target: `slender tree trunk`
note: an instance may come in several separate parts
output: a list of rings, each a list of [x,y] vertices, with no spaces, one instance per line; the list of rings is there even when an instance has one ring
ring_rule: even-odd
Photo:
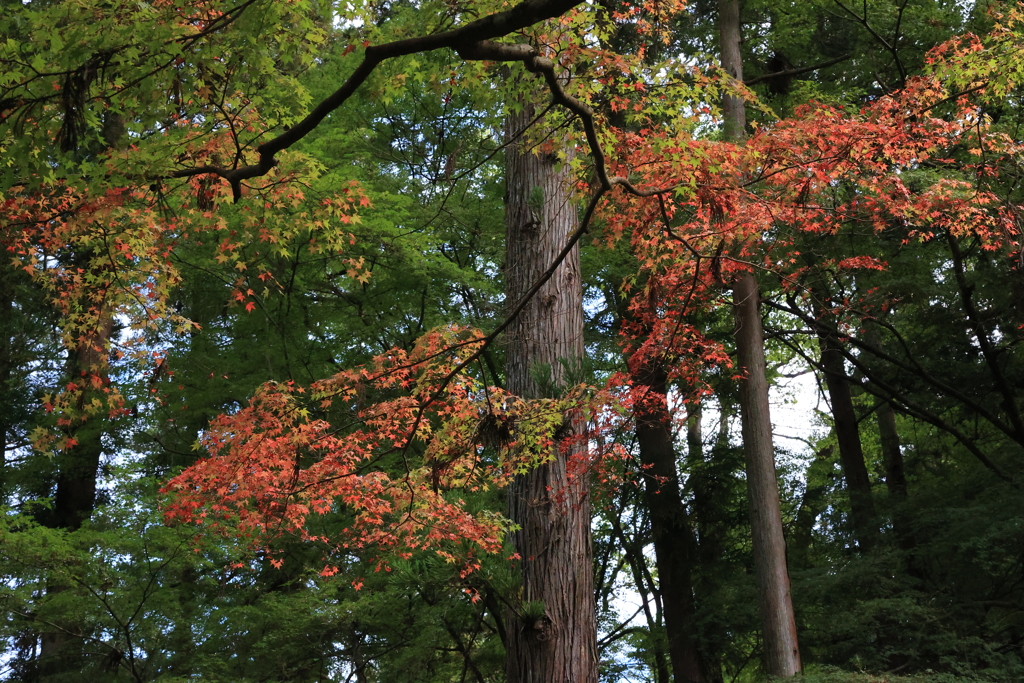
[[[78,345],[69,355],[67,366],[68,380],[82,387],[76,408],[79,414],[75,416],[79,423],[73,434],[76,444],[56,456],[57,478],[52,510],[46,522],[50,527],[76,532],[95,509],[97,480],[103,450],[102,437],[107,427],[106,418],[102,414],[86,415],[85,408],[95,396],[104,401],[105,395],[98,387],[105,387],[109,382],[108,353],[114,326],[113,312],[102,303],[93,329],[82,336]],[[72,623],[40,634],[40,673],[44,676],[63,676],[76,669],[84,644],[83,639],[69,634],[82,630]],[[103,142],[93,153],[98,154],[123,143],[125,132],[124,122],[119,114],[110,113],[104,116],[101,133]],[[80,267],[90,268],[91,252],[87,250],[74,256]],[[47,594],[61,593],[65,586],[47,586]]]
[[[588,474],[569,470],[570,453],[559,451],[554,459],[515,479],[508,491],[509,517],[521,528],[512,538],[521,560],[524,608],[509,618],[506,670],[508,683],[597,683],[596,623],[590,531],[591,516]],[[506,119],[506,216],[507,246],[505,276],[508,303],[514,304],[551,264],[576,224],[576,210],[569,193],[568,163],[559,163],[551,154],[536,154],[511,140],[534,119],[534,108],[529,106]],[[543,380],[556,387],[564,382],[565,366],[581,362],[584,352],[581,278],[578,252],[575,248],[508,329],[507,382],[509,391],[523,397],[539,396],[538,376],[549,373]],[[572,416],[566,416],[569,431],[581,427]],[[543,605],[543,613],[536,613],[536,605]]]
[[[105,397],[96,385],[103,386],[110,382],[106,358],[114,323],[112,314],[104,309],[96,323],[96,329],[87,335],[71,355],[66,366],[70,381],[84,387],[79,395],[77,409],[83,413],[76,417],[82,421],[74,431],[75,445],[56,456],[58,475],[50,526],[71,531],[77,530],[93,511],[96,501],[96,487],[99,465],[103,450],[102,436],[107,425],[104,415],[84,415],[85,408],[94,397]]]
[[[901,504],[906,501],[908,494],[908,485],[905,472],[900,440],[896,422],[896,416],[890,404],[884,403],[876,409],[876,421],[878,428],[886,476],[886,486],[895,503]]]
[[[714,573],[713,565],[721,558],[722,541],[721,526],[715,519],[718,491],[722,483],[708,471],[708,465],[705,461],[703,423],[703,412],[700,405],[692,405],[687,416],[686,428],[688,483],[693,493],[694,528],[697,536],[697,566],[705,577]],[[716,445],[712,448],[727,448],[728,419],[730,407],[722,403],[719,408],[720,422]],[[700,596],[702,586],[694,585]],[[710,590],[711,583],[705,589]]]
[[[704,458],[702,420],[703,415],[701,405],[694,405],[687,414],[686,424],[687,430],[687,459],[693,466],[697,466],[703,462]]]
[[[743,440],[751,511],[752,542],[763,634],[765,670],[771,676],[788,677],[798,674],[801,668],[794,613],[792,605],[775,465],[758,288],[756,277],[751,273],[738,277],[733,288],[738,363],[747,374],[740,384],[740,404]],[[739,82],[744,79],[740,49],[742,39],[738,0],[719,0],[718,22],[720,35],[722,64],[725,71]],[[723,105],[726,139],[741,140],[745,129],[745,113],[743,100],[726,95]]]
[[[788,556],[790,566],[805,568],[810,566],[809,554],[813,539],[813,530],[819,516],[827,507],[826,493],[828,489],[827,482],[833,467],[832,458],[833,446],[828,446],[817,453],[814,460],[807,469],[806,486],[792,531],[792,539]],[[826,483],[816,483],[811,480],[824,479]]]
[[[743,442],[747,473],[748,494],[750,501],[753,550],[763,634],[765,666],[768,675],[786,677],[797,675],[801,669],[794,614],[792,605],[774,455],[761,321],[759,312],[757,281],[752,275],[744,275],[734,283],[734,300],[738,362],[748,375],[740,384],[740,402]]]
[[[96,482],[102,450],[102,436],[107,426],[105,418],[101,415],[85,416],[85,406],[97,395],[102,401],[104,394],[96,388],[109,383],[108,353],[114,326],[113,312],[106,304],[101,304],[92,330],[82,336],[78,346],[70,355],[67,363],[69,380],[83,387],[77,406],[83,420],[73,434],[77,444],[58,456],[58,475],[51,526],[72,531],[77,530],[93,511],[96,501]],[[108,150],[121,147],[125,142],[125,125],[121,114],[109,112],[103,116],[101,132],[102,143],[92,152],[98,155]],[[100,281],[108,277],[110,281],[115,280],[105,266],[96,267],[90,264],[92,252],[87,250],[75,256],[79,267],[92,268]],[[95,304],[90,303],[83,308],[91,308]]]
[[[823,369],[833,417],[833,423],[839,447],[840,459],[848,495],[850,499],[853,527],[857,543],[862,551],[867,552],[874,546],[878,532],[876,516],[869,475],[865,463],[857,418],[844,368],[843,355],[835,339],[819,334],[819,345],[821,352],[821,364]]]
[[[886,484],[890,497],[890,507],[892,511],[892,523],[898,546],[907,554],[908,573],[917,578],[924,579],[924,573],[915,556],[916,539],[910,523],[910,517],[907,504],[909,494],[895,412],[889,403],[883,403],[875,412],[886,475]]]
[[[680,493],[672,431],[672,423],[667,401],[667,384],[665,370],[657,360],[635,371],[632,376],[637,387],[649,389],[644,405],[637,412],[636,432],[641,462],[644,466],[644,498],[650,514],[652,535],[670,653],[675,683],[705,683],[704,666],[700,652],[693,588],[693,572],[696,556],[696,541],[686,508]]]

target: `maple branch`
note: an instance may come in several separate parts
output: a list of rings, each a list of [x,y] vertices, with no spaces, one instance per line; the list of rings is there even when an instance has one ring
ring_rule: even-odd
[[[599,201],[608,190],[602,187],[592,196],[576,229],[569,235],[565,245],[546,270],[522,296],[503,321],[488,334],[471,342],[482,342],[480,347],[452,369],[440,384],[438,389],[423,406],[425,407],[434,401],[456,375],[482,355],[485,349],[496,340],[499,335],[510,326],[543,285],[547,283],[567,256],[587,231]]]
[[[430,355],[427,359],[451,352],[454,349],[473,344],[479,344],[478,348],[457,364],[439,381],[436,387],[419,405],[411,426],[408,431],[409,436],[401,446],[396,445],[387,452],[400,452],[404,458],[413,441],[411,435],[415,434],[426,413],[427,408],[440,398],[453,380],[466,368],[483,357],[488,349],[513,322],[543,285],[551,279],[561,264],[583,236],[587,233],[597,207],[602,197],[610,190],[601,186],[590,199],[576,228],[568,237],[564,246],[552,261],[548,268],[521,297],[503,321],[487,335],[452,344],[434,354]],[[319,485],[323,480],[307,484],[304,488]],[[422,363],[425,359],[420,359],[410,365]],[[351,476],[357,474],[353,472],[340,476]],[[406,462],[407,472],[412,470]],[[385,372],[394,371],[394,367]]]
[[[837,58],[811,66],[798,67],[761,75],[743,81],[743,85],[748,87],[774,78],[780,78],[799,75],[805,73],[814,71],[831,66],[851,58],[852,55],[847,54]]]
[[[898,402],[895,407],[911,416],[933,425],[953,436],[960,443],[988,469],[1001,479],[1009,483],[1016,488],[1021,487],[1016,479],[1006,473],[979,448],[975,442],[964,434],[958,429],[937,415],[911,401],[906,395],[890,386],[881,383],[875,378],[865,382],[853,382],[874,396],[892,405],[894,400]],[[858,363],[853,364],[863,372],[864,366]]]
[[[688,310],[699,281],[701,261],[703,255],[698,251],[684,238],[675,234],[672,229],[670,219],[663,195],[658,195],[659,207],[666,231],[671,237],[681,242],[690,253],[695,257],[694,272],[691,283],[691,286],[681,312],[684,316]],[[680,317],[672,334],[674,336],[676,331],[682,322],[682,317]]]
[[[968,437],[937,414],[911,400],[904,392],[882,379],[857,355],[851,352],[844,346],[840,346],[839,352],[866,380],[859,381],[847,375],[846,381],[853,383],[911,416],[933,425],[953,436],[987,468],[1000,478],[1018,487],[1016,479],[1007,474],[993,461]],[[842,336],[852,345],[900,368],[916,375],[937,389],[943,390],[976,412],[981,417],[1019,443],[1013,432],[995,416],[960,392],[933,378],[920,367],[916,371],[876,346],[850,335]],[[766,305],[791,314],[809,324],[816,334],[823,329],[827,334],[841,335],[840,331],[801,311],[791,296],[788,307],[766,299]],[[811,366],[821,370],[822,366],[801,353]],[[876,319],[871,320],[876,323],[889,327]]]
[[[894,336],[909,360],[909,365],[886,353],[874,344],[863,341],[855,337],[848,337],[852,344],[897,367],[918,376],[934,388],[939,389],[977,413],[982,418],[1024,447],[1024,441],[1013,429],[985,407],[954,386],[940,380],[926,370],[916,359],[905,338],[893,325],[876,317],[854,311],[852,312],[884,328]]]
[[[276,155],[296,143],[316,128],[328,115],[346,102],[366,80],[378,65],[389,59],[445,48],[472,51],[473,45],[501,37],[563,14],[579,4],[583,0],[524,0],[510,9],[492,14],[454,29],[440,33],[395,41],[366,48],[363,60],[343,84],[333,93],[323,100],[299,123],[256,148],[259,158],[257,163],[231,169],[209,166],[174,171],[168,177],[181,178],[204,174],[218,175],[228,181],[232,188],[235,202],[241,197],[241,181],[267,174],[277,165]],[[502,61],[519,61],[525,58],[525,53]]]
[[[239,5],[224,12],[200,31],[168,40],[163,45],[179,43],[182,50],[190,49],[199,40],[222,30],[234,23],[248,8],[260,0],[246,0]],[[98,94],[87,101],[101,101],[107,97],[114,97],[122,95],[143,81],[173,64],[180,56],[179,52],[171,53],[165,52],[152,53],[153,58],[166,55],[166,59],[148,71],[131,80],[116,87],[111,95]],[[36,70],[30,62],[20,62],[12,60],[0,60],[0,63],[10,62],[35,71],[35,75],[4,88],[7,93],[17,88],[25,88],[31,83],[40,79],[61,76],[66,77],[76,74],[89,67],[89,61],[96,56],[92,54],[84,63],[71,69],[61,71],[43,72]],[[9,116],[6,112],[60,98],[60,92],[42,96],[38,96],[27,100],[23,97],[0,98],[0,122]],[[132,43],[126,43],[106,51],[112,56],[138,46]],[[105,67],[130,66],[129,60],[120,61],[111,59],[105,63]],[[141,52],[141,58],[145,60],[149,55],[144,48]]]
[[[989,85],[989,81],[986,80],[977,85],[950,95],[934,103],[916,111],[914,115],[920,115],[948,102],[956,100],[966,95],[983,90]]]
[[[499,12],[446,32],[367,47],[364,59],[344,83],[293,127],[258,147],[259,161],[255,164],[229,169],[209,165],[172,172],[169,177],[184,178],[205,174],[217,175],[229,181],[235,202],[241,199],[241,181],[267,174],[277,163],[276,154],[296,143],[317,127],[328,115],[347,101],[380,63],[392,58],[444,48],[453,49],[462,59],[507,62],[521,61],[529,72],[542,74],[546,82],[554,103],[564,106],[581,120],[600,186],[589,201],[578,225],[547,269],[522,296],[503,321],[486,336],[449,346],[447,350],[470,344],[479,344],[478,348],[455,366],[439,383],[437,387],[420,405],[410,433],[415,433],[428,407],[440,397],[454,378],[468,366],[479,359],[504,330],[508,328],[544,284],[548,282],[588,229],[601,198],[618,185],[637,197],[660,196],[674,189],[680,182],[663,188],[638,189],[626,177],[609,177],[606,158],[597,135],[594,111],[585,103],[567,93],[555,72],[555,62],[542,56],[534,46],[526,44],[502,44],[492,40],[562,14],[579,4],[582,0],[525,0],[510,10]],[[403,455],[413,440],[409,439],[401,450]]]
[[[894,335],[902,347],[908,360],[904,361],[857,337],[843,334],[837,329],[829,327],[802,310],[790,296],[789,305],[785,306],[766,300],[767,305],[794,315],[815,330],[824,329],[826,334],[841,336],[854,346],[899,369],[910,373],[920,378],[933,388],[940,391],[974,411],[979,416],[1022,446],[1024,443],[1013,429],[996,415],[963,392],[931,374],[915,360],[913,353],[900,333],[890,324],[871,316],[861,316],[886,329]],[[844,350],[844,356],[853,363],[856,356]]]
[[[257,163],[229,169],[210,165],[171,172],[168,177],[183,178],[206,174],[216,175],[229,181],[235,202],[241,198],[241,181],[265,175],[277,165],[276,155],[296,143],[312,131],[332,112],[346,102],[369,76],[377,66],[388,59],[445,48],[453,49],[459,56],[468,61],[521,62],[529,72],[542,74],[554,101],[580,117],[601,187],[607,191],[618,185],[634,196],[645,197],[660,195],[677,187],[678,183],[662,188],[641,190],[632,185],[626,177],[609,177],[606,158],[597,135],[594,112],[588,105],[567,93],[555,72],[555,62],[541,55],[533,45],[496,43],[492,40],[563,14],[583,0],[525,0],[510,10],[499,12],[442,33],[395,41],[367,48],[363,60],[340,88],[317,105],[301,122],[256,148],[260,159]]]
[[[597,135],[594,111],[585,103],[567,93],[554,70],[555,65],[552,60],[542,56],[533,46],[522,44],[508,45],[486,40],[457,48],[457,53],[466,60],[521,61],[527,70],[533,73],[540,73],[546,81],[554,103],[561,105],[578,116],[581,120],[595,166],[595,171],[602,188],[606,191],[616,186],[622,186],[631,194],[643,197],[655,196],[674,189],[675,185],[662,189],[640,190],[636,188],[624,177],[609,177],[606,158]]]
[[[903,413],[932,425],[951,435],[984,465],[988,469],[1001,479],[1019,489],[1019,484],[1016,479],[1006,473],[979,448],[973,440],[935,413],[913,401],[903,392],[878,377],[861,359],[843,348],[838,351],[858,370],[865,379],[860,380],[844,375],[845,381],[860,387],[877,398]],[[803,358],[808,365],[820,372],[824,372],[824,366],[782,335],[774,336]],[[881,355],[880,350],[874,349],[851,337],[848,341]],[[791,309],[766,301],[772,307],[792,313]],[[862,420],[871,412],[864,414]]]
[[[116,646],[95,636],[72,630],[58,623],[40,617],[36,614],[16,609],[10,607],[10,612],[26,619],[26,620],[42,624],[70,636],[93,642],[110,650],[109,656],[116,657],[117,666],[127,669],[132,678],[141,683],[145,680],[135,669],[133,662],[125,663],[124,652]]]

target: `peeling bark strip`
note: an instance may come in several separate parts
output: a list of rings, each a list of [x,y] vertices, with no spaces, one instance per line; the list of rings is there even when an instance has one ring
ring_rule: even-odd
[[[572,471],[570,459],[580,449],[578,445],[566,453],[556,448],[553,459],[515,478],[508,491],[509,518],[521,527],[512,540],[521,560],[523,587],[521,608],[509,618],[506,669],[508,683],[597,683],[596,623],[590,529],[589,478],[585,472]],[[566,367],[579,362],[584,355],[582,293],[578,247],[562,255],[576,222],[576,208],[569,191],[568,165],[547,154],[533,154],[516,140],[536,115],[529,105],[506,120],[506,182],[506,279],[507,301],[524,302],[508,328],[507,375],[508,389],[517,396],[536,397],[545,389],[541,384],[558,387],[565,382]],[[551,262],[559,263],[551,277],[538,289]],[[569,415],[565,416],[572,432],[582,427]]]

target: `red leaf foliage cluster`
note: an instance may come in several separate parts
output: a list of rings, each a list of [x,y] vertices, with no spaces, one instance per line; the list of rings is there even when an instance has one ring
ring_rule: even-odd
[[[627,346],[634,352],[634,365],[654,356],[671,361],[673,375],[690,386],[698,386],[702,367],[728,359],[690,323],[694,314],[716,306],[736,272],[771,271],[787,288],[800,290],[806,269],[797,246],[800,234],[834,236],[844,230],[897,232],[904,243],[946,235],[977,238],[984,249],[1014,254],[1020,251],[1018,207],[1007,205],[989,184],[1022,153],[1021,144],[994,130],[967,96],[953,96],[939,75],[913,79],[906,88],[853,112],[837,106],[814,104],[802,107],[793,118],[760,128],[742,144],[698,140],[685,133],[672,134],[656,126],[621,135],[616,172],[651,187],[674,187],[676,191],[651,198],[621,194],[602,209],[604,232],[599,241],[613,248],[626,241],[639,262],[639,271],[624,287],[635,290],[630,303],[633,322],[624,328]],[[889,266],[871,254],[852,254],[814,267],[837,270],[885,270]],[[923,168],[940,170],[941,178],[911,189],[905,175]]]
[[[473,514],[454,490],[473,493],[501,485],[587,435],[563,438],[567,412],[594,420],[612,420],[616,414],[606,409],[611,393],[571,390],[559,399],[523,400],[454,370],[480,344],[479,334],[451,327],[425,335],[411,352],[394,349],[363,368],[344,371],[305,390],[293,384],[267,384],[237,413],[216,417],[200,442],[212,455],[191,467],[164,487],[170,498],[166,511],[167,521],[193,523],[263,539],[286,532],[341,548],[373,548],[406,556],[413,550],[429,548],[451,559],[456,547],[463,556],[477,551],[494,552],[501,548],[504,527],[502,517],[486,511]],[[323,538],[310,528],[312,515],[340,514],[348,521],[339,538]],[[585,453],[573,467],[580,476],[589,476],[591,454]]]

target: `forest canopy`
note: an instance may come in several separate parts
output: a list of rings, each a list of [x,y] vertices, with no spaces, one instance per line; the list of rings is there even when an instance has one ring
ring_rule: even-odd
[[[1024,350],[1024,253],[1021,242],[1024,7],[1008,2],[790,0],[411,2],[27,0],[0,4],[0,433],[2,681],[436,681],[725,683],[797,676],[824,683],[1020,681],[1024,676]],[[778,407],[798,400],[802,424],[780,424]]]

